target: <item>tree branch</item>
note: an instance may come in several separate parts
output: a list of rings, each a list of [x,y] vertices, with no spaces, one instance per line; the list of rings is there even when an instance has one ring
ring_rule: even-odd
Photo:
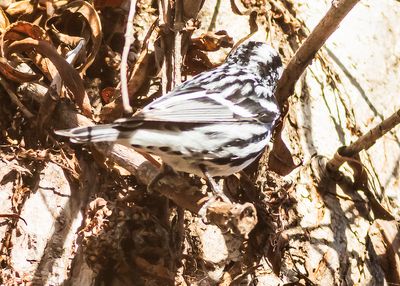
[[[393,114],[388,118],[383,121],[375,127],[348,146],[344,146],[340,147],[334,156],[327,164],[327,169],[331,171],[335,171],[348,159],[345,159],[355,155],[361,151],[369,149],[375,142],[378,139],[388,132],[393,128],[400,123],[400,109]]]
[[[333,0],[331,7],[324,17],[315,28],[302,45],[296,52],[284,71],[282,76],[277,86],[276,97],[282,108],[291,94],[293,93],[295,84],[320,48],[324,45],[326,41],[337,28],[340,23],[349,12],[360,0]]]

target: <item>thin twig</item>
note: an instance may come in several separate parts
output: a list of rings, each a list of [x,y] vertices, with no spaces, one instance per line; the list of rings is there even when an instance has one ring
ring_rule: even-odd
[[[27,224],[27,223],[25,219],[18,214],[14,213],[11,213],[7,214],[0,214],[0,218],[10,218],[14,219],[16,218],[22,220],[25,224],[26,226]]]
[[[320,48],[324,45],[326,41],[337,28],[342,20],[359,1],[360,0],[334,0],[331,7],[322,20],[318,24],[302,45],[297,51],[287,66],[278,84],[276,94],[277,99],[282,107],[293,92],[295,84]]]
[[[376,141],[378,139],[395,127],[396,125],[400,124],[400,109],[393,114],[388,118],[382,121],[382,122],[365,134],[363,135],[354,142],[348,146],[344,146],[339,148],[333,159],[330,160],[327,164],[327,168],[332,171],[336,171],[347,159],[359,153],[360,151],[369,149]]]
[[[127,74],[128,70],[127,65],[127,61],[131,45],[134,39],[133,34],[134,34],[133,27],[133,19],[136,12],[136,0],[130,0],[130,8],[126,26],[125,38],[125,42],[122,55],[120,73],[121,89],[121,93],[124,111],[127,115],[132,114],[133,111],[130,105],[129,100],[128,87]]]
[[[217,0],[215,4],[213,14],[208,28],[207,31],[213,31],[215,29],[216,25],[217,18],[219,13],[219,11],[221,4],[221,0]]]
[[[257,12],[254,10],[249,13],[249,19],[250,33],[236,42],[236,43],[232,48],[227,57],[236,51],[239,46],[243,43],[249,39],[258,31],[257,18]]]
[[[168,81],[167,68],[166,49],[165,39],[162,37],[161,37],[160,41],[162,52],[163,50],[163,59],[161,69],[161,89],[162,95],[166,94],[167,92]]]
[[[159,16],[159,26],[161,30],[160,46],[163,53],[163,59],[161,69],[161,91],[163,95],[167,93],[168,82],[167,67],[167,55],[168,55],[166,42],[165,35],[165,31],[167,30],[166,26],[168,25],[167,20],[167,14],[168,5],[166,5],[166,1],[164,0],[158,0]]]
[[[174,74],[173,81],[174,87],[180,84],[181,82],[181,77],[182,57],[181,53],[182,45],[182,34],[181,32],[184,27],[184,23],[182,17],[183,10],[182,7],[183,3],[182,0],[176,0],[175,3],[175,10],[174,29],[175,33],[174,44]]]

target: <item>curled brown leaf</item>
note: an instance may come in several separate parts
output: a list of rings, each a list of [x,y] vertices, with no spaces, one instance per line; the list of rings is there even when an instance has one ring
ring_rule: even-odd
[[[9,44],[27,37],[40,40],[47,40],[46,32],[38,26],[27,22],[19,21],[8,26],[7,27],[0,37],[0,72],[8,79],[20,83],[33,81],[38,79],[42,76],[33,72],[26,63],[26,61],[22,60],[17,57],[9,58],[8,46]],[[27,54],[33,63],[46,73],[47,67],[47,63],[38,58],[36,54]]]
[[[38,40],[30,38],[26,38],[12,43],[8,47],[7,53],[10,53],[22,51],[28,49],[35,49],[39,53],[43,55],[48,58],[54,65],[57,69],[67,88],[70,90],[78,105],[82,110],[84,114],[91,117],[91,109],[89,101],[84,88],[83,82],[78,72],[69,64],[65,60],[48,41],[42,40]]]
[[[71,46],[75,47],[81,39],[84,39],[86,43],[86,50],[84,58],[79,61],[78,70],[84,74],[93,62],[99,50],[102,39],[102,29],[100,19],[98,13],[91,4],[85,1],[77,0],[79,1],[74,1],[64,6],[61,12],[48,20],[46,24],[46,28],[55,43],[62,46],[64,49]]]
[[[28,0],[23,0],[25,1],[20,1],[12,3],[7,7],[6,11],[9,15],[14,17],[23,14],[31,14],[34,10],[34,6],[32,1]]]

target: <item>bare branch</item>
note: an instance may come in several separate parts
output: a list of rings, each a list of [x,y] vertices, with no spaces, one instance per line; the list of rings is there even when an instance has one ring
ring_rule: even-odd
[[[130,0],[130,8],[127,22],[126,27],[125,38],[125,42],[122,55],[120,71],[121,88],[121,92],[124,111],[127,114],[131,114],[133,111],[130,105],[129,100],[128,88],[127,77],[127,61],[131,45],[133,41],[133,33],[134,35],[133,26],[133,19],[136,12],[136,0]]]
[[[168,63],[167,58],[168,54],[166,41],[165,37],[165,33],[161,35],[160,42],[161,50],[163,53],[163,57],[161,69],[161,88],[162,94],[166,94],[168,90],[168,76],[167,72],[168,66],[167,68]],[[167,30],[166,27],[168,24],[168,12],[169,6],[166,0],[158,0],[159,18],[159,26],[161,30]]]
[[[333,159],[330,160],[327,164],[327,168],[332,171],[336,171],[347,159],[345,159],[355,155],[361,151],[369,149],[376,141],[378,139],[388,132],[400,123],[400,109],[393,114],[388,118],[381,122],[381,123],[359,138],[354,142],[348,146],[344,146],[339,148]]]
[[[182,0],[176,0],[175,3],[175,9],[174,30],[175,34],[174,43],[174,71],[173,82],[175,87],[181,83],[181,77],[182,57],[181,53],[182,45],[182,34],[181,32],[184,27],[183,17],[183,9],[182,4],[183,6]]]
[[[309,64],[317,52],[324,44],[329,37],[337,28],[340,23],[349,12],[360,0],[333,0],[331,7],[324,17],[315,28],[295,54],[287,66],[279,82],[278,83],[276,95],[277,99],[282,107],[293,92],[295,84],[303,72]]]

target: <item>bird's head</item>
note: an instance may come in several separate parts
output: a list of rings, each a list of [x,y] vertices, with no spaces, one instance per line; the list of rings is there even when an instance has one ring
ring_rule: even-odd
[[[226,63],[231,64],[236,64],[247,69],[249,69],[256,74],[257,74],[265,81],[272,86],[276,84],[281,75],[283,70],[282,66],[282,62],[280,57],[277,51],[270,46],[262,42],[250,41],[246,43],[241,45],[226,58]]]

